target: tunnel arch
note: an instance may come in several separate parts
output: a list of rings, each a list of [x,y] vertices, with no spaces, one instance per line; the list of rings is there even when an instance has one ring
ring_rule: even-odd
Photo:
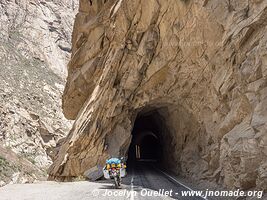
[[[160,163],[163,162],[163,148],[164,144],[163,142],[165,137],[163,133],[167,131],[167,126],[165,122],[165,119],[163,115],[163,111],[166,112],[167,108],[162,108],[147,107],[139,111],[135,119],[134,124],[132,131],[132,138],[130,146],[128,152],[128,156],[131,163],[138,160],[150,160],[156,161]]]
[[[135,146],[135,158],[137,159],[144,160],[144,159],[148,160],[152,160],[156,161],[159,160],[160,157],[161,145],[159,138],[156,134],[150,131],[142,131],[138,133],[133,138],[132,144]]]
[[[137,144],[141,144],[141,143],[144,138],[145,137],[149,136],[153,137],[158,140],[159,138],[156,134],[150,131],[141,131],[143,132],[139,132],[141,133],[136,136],[138,137],[136,137],[134,142]]]
[[[199,170],[199,166],[204,166],[207,164],[201,160],[201,155],[203,150],[201,146],[205,145],[206,141],[198,138],[204,138],[206,134],[205,129],[196,119],[196,117],[185,107],[179,104],[164,104],[161,103],[157,104],[152,104],[158,106],[147,106],[138,110],[134,118],[133,123],[131,142],[128,149],[128,165],[144,158],[149,160],[146,156],[142,156],[142,152],[140,152],[140,159],[136,155],[136,145],[141,144],[142,146],[142,141],[147,145],[143,138],[149,137],[151,141],[154,137],[156,141],[152,149],[157,156],[153,157],[150,156],[151,160],[156,160],[159,167],[177,174],[185,174],[189,175],[196,172],[200,175]],[[144,151],[141,148],[140,151]]]

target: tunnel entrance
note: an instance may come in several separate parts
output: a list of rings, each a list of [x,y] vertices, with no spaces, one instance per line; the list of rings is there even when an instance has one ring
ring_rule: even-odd
[[[157,137],[152,136],[148,135],[144,137],[140,145],[140,147],[138,146],[140,148],[138,152],[139,154],[139,159],[155,160],[155,161],[159,160],[159,153],[160,144]]]
[[[206,134],[205,129],[187,109],[180,105],[166,104],[161,104],[161,107],[145,107],[136,115],[131,134],[132,134],[131,142],[128,149],[124,152],[128,154],[127,164],[131,168],[137,171],[139,166],[144,166],[144,168],[149,169],[153,167],[171,172],[177,174],[189,175],[194,174],[200,177],[199,166],[206,166],[206,163],[202,161],[203,146],[206,146],[211,141],[202,139]]]
[[[132,132],[132,139],[130,147],[128,153],[128,166],[139,161],[157,162],[158,163],[162,162],[163,148],[163,130],[165,125],[163,117],[159,113],[158,109],[152,109],[148,111],[143,111],[138,114],[136,118]]]

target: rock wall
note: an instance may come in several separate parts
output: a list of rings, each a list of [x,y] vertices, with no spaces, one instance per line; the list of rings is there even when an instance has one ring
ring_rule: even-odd
[[[148,109],[157,109],[164,121],[167,130],[162,133],[163,143],[170,144],[164,149],[166,159],[165,163],[175,172],[190,176],[197,180],[204,179],[218,183],[230,188],[238,188],[247,189],[255,187],[267,190],[267,134],[266,130],[267,112],[267,34],[267,0],[234,0],[156,0],[114,0],[92,1],[80,0],[79,12],[76,17],[72,42],[72,56],[68,68],[69,73],[63,97],[63,108],[65,116],[70,119],[75,119],[74,125],[49,172],[51,179],[67,180],[82,174],[87,174],[87,170],[98,165],[103,165],[106,158],[110,155],[126,154],[131,140],[131,133],[137,115]]]
[[[62,1],[56,0],[50,1],[28,0],[1,0],[0,5],[0,118],[0,166],[0,186],[10,183],[20,183],[31,182],[35,180],[45,180],[47,176],[46,169],[50,166],[58,144],[66,135],[70,129],[72,123],[63,116],[61,108],[61,97],[63,92],[67,70],[66,66],[70,57],[71,41],[71,31],[73,27],[74,19],[77,10],[78,2],[73,0],[68,0]]]

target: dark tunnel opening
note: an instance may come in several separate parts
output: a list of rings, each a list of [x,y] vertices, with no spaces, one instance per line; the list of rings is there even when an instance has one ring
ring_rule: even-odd
[[[159,156],[160,144],[157,138],[153,136],[148,135],[144,137],[140,145],[138,152],[141,155],[136,155],[140,157],[140,159],[152,160],[156,160],[155,161],[159,160]]]
[[[160,164],[163,160],[163,133],[165,125],[163,117],[159,113],[158,109],[152,109],[152,110],[139,113],[136,118],[132,132],[132,140],[129,148],[128,155],[128,166],[135,166],[136,163],[140,161],[145,162],[152,162]]]

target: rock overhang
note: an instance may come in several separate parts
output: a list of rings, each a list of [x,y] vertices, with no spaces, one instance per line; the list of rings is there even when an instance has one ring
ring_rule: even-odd
[[[165,140],[170,144],[169,154],[173,163],[169,163],[174,172],[179,170],[196,179],[205,179],[222,183],[228,187],[238,187],[242,188],[257,187],[264,188],[265,179],[262,170],[266,161],[265,125],[266,119],[264,102],[266,94],[266,60],[263,52],[267,39],[264,33],[266,26],[261,21],[265,19],[266,1],[254,2],[250,5],[242,3],[243,8],[250,8],[246,15],[238,4],[230,5],[224,1],[213,0],[204,2],[194,1],[160,1],[151,0],[147,1],[93,1],[91,6],[87,1],[80,1],[80,12],[77,16],[73,36],[73,53],[69,68],[69,76],[63,99],[64,112],[71,118],[77,119],[50,172],[51,177],[65,177],[76,176],[96,165],[101,165],[110,154],[126,154],[131,141],[131,134],[137,114],[141,109],[149,107],[168,107],[162,113],[170,130]],[[249,165],[245,159],[256,154],[261,159],[252,159]],[[234,9],[228,10],[224,3]],[[251,133],[241,140],[246,132]],[[249,151],[247,147],[250,147],[256,151]],[[242,158],[240,162],[236,158]],[[237,138],[230,140],[226,138]]]

